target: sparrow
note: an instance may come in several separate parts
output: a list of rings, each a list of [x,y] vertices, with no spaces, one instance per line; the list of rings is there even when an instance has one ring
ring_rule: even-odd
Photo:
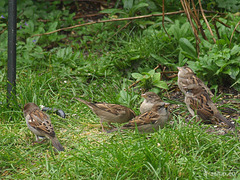
[[[120,130],[127,129],[133,129],[137,128],[140,133],[148,133],[157,131],[159,128],[163,128],[165,124],[170,118],[170,114],[168,110],[169,103],[159,102],[155,104],[154,105],[151,110],[140,115],[135,117],[126,124],[121,127]],[[115,128],[109,131],[108,132],[108,133],[113,132],[118,130],[119,129]]]
[[[28,103],[24,105],[23,113],[26,121],[26,123],[30,131],[32,131],[36,136],[36,140],[39,141],[39,137],[46,137],[50,139],[52,143],[53,146],[59,151],[64,151],[64,149],[57,138],[52,125],[51,122],[50,117],[42,111],[40,109],[36,104],[32,103]]]
[[[205,91],[212,97],[214,96],[210,89],[203,83],[203,81],[198,78],[194,73],[191,68],[187,67],[188,66],[185,66],[181,67],[177,67],[179,71],[178,74],[178,86],[181,91],[182,91],[185,95],[188,89],[189,89],[193,90],[193,94],[195,89],[195,91],[197,91],[200,89],[203,89]]]
[[[141,95],[144,99],[144,100],[140,106],[140,111],[142,115],[144,113],[151,110],[154,104],[156,104],[158,102],[162,102],[162,101],[158,95],[156,93],[152,92],[147,92]]]
[[[179,72],[178,73],[178,84],[179,88],[185,95],[185,102],[187,106],[188,110],[193,117],[196,114],[206,122],[208,122],[208,120],[212,120],[215,118],[214,117],[223,122],[227,124],[228,126],[233,128],[234,126],[231,122],[226,119],[218,110],[214,103],[212,102],[211,97],[213,95],[210,90],[194,73],[189,67],[185,66],[181,67],[178,67]]]
[[[104,129],[102,122],[108,122],[109,125],[113,127],[115,127],[110,123],[123,123],[127,122],[136,116],[134,111],[129,108],[122,105],[106,103],[102,103],[100,102],[96,103],[92,103],[79,98],[74,98],[85,104],[90,108],[91,108],[94,113],[100,118],[100,122],[102,129],[103,132],[107,132]]]
[[[192,93],[192,90],[188,90],[185,95],[185,102],[189,111],[193,117],[195,114],[195,113],[206,122],[210,121],[211,122],[216,118],[221,121],[228,125],[229,127],[234,128],[235,128],[234,124],[233,124],[228,120],[220,113],[215,105],[212,101],[209,95],[204,91],[199,91],[197,94],[195,90],[195,94]]]

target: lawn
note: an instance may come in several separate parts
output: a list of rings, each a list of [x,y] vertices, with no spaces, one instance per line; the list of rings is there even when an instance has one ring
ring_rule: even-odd
[[[226,18],[226,23],[232,24],[232,30],[223,26],[219,27],[221,37],[216,44],[201,39],[199,58],[194,45],[194,36],[185,16],[168,16],[165,25],[171,40],[160,26],[161,22],[161,17],[137,20],[127,25],[128,21],[124,21],[94,24],[47,35],[33,36],[80,23],[86,23],[84,19],[75,20],[76,13],[72,12],[70,1],[62,3],[57,1],[49,2],[47,11],[44,3],[27,0],[18,3],[18,18],[16,99],[11,101],[10,106],[6,105],[7,63],[7,32],[6,28],[7,8],[7,1],[0,2],[4,18],[0,19],[0,103],[0,175],[1,179],[240,179],[240,153],[239,126],[233,131],[219,125],[205,124],[195,121],[195,117],[191,117],[183,101],[183,96],[177,86],[177,66],[189,65],[209,86],[215,94],[213,100],[226,117],[240,124],[240,106],[239,87],[240,83],[239,44],[238,34],[233,36],[231,47],[227,46],[236,22],[240,20],[238,16],[234,16],[230,19]],[[136,131],[126,130],[122,132],[106,133],[101,131],[100,120],[86,105],[73,98],[78,97],[89,101],[121,104],[133,109],[138,115],[140,105],[142,101],[141,94],[146,91],[153,91],[159,94],[164,101],[171,103],[171,110],[172,118],[163,129],[151,134],[140,134]],[[48,140],[41,144],[34,144],[35,137],[27,127],[23,114],[22,107],[29,102],[33,102],[39,105],[63,110],[67,114],[65,119],[52,112],[48,112],[58,138],[66,150],[62,152],[55,152]],[[144,13],[147,7],[141,4],[141,8],[133,14]],[[134,13],[123,8],[124,13]],[[110,129],[106,122],[105,129]],[[66,10],[62,11],[63,6]]]

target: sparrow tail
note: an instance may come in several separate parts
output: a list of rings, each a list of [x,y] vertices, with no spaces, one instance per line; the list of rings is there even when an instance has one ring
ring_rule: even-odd
[[[53,137],[55,138],[51,138],[52,145],[59,151],[64,151],[64,149],[57,138],[58,137]]]
[[[87,105],[92,109],[94,108],[92,107],[100,108],[98,107],[93,103],[89,102],[79,98],[75,97],[75,99]]]
[[[222,115],[219,113],[218,113],[214,116],[216,117],[228,125],[229,127],[234,128],[235,128],[235,125],[233,124]]]

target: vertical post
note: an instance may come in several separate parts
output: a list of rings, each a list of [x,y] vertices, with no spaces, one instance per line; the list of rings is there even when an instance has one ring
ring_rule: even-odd
[[[9,105],[9,102],[12,98],[13,94],[15,97],[16,93],[16,23],[17,7],[16,9],[17,4],[17,0],[8,0],[8,61],[8,65],[7,80],[8,78],[7,87],[7,102]]]

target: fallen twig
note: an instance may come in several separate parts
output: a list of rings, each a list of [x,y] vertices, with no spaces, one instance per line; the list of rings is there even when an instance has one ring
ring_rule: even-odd
[[[36,34],[31,37],[38,36],[47,35],[61,31],[75,28],[83,26],[92,25],[92,24],[101,23],[109,22],[120,21],[130,20],[146,18],[158,16],[162,16],[164,14],[162,13],[158,14],[154,14],[139,16],[126,18],[122,18],[106,20],[100,20],[92,22],[81,24],[77,25],[64,28],[59,29],[49,32],[40,34]],[[184,11],[180,10],[182,11],[180,11],[165,13],[165,15],[174,15],[183,13]]]
[[[121,21],[130,20],[146,18],[152,17],[163,16],[163,13],[159,13],[161,14],[154,14],[139,16],[126,18],[122,18],[106,20],[100,20],[77,25],[63,28],[58,29],[53,31],[40,34],[36,34],[31,37],[38,36],[47,35],[61,31],[75,28],[83,26],[91,25],[97,23],[103,23],[108,22]],[[164,15],[173,15],[180,14],[185,12],[184,10],[180,10],[180,11],[164,13]],[[226,15],[223,13],[219,13],[219,12],[203,10],[204,12],[209,13],[214,13],[222,15]]]

